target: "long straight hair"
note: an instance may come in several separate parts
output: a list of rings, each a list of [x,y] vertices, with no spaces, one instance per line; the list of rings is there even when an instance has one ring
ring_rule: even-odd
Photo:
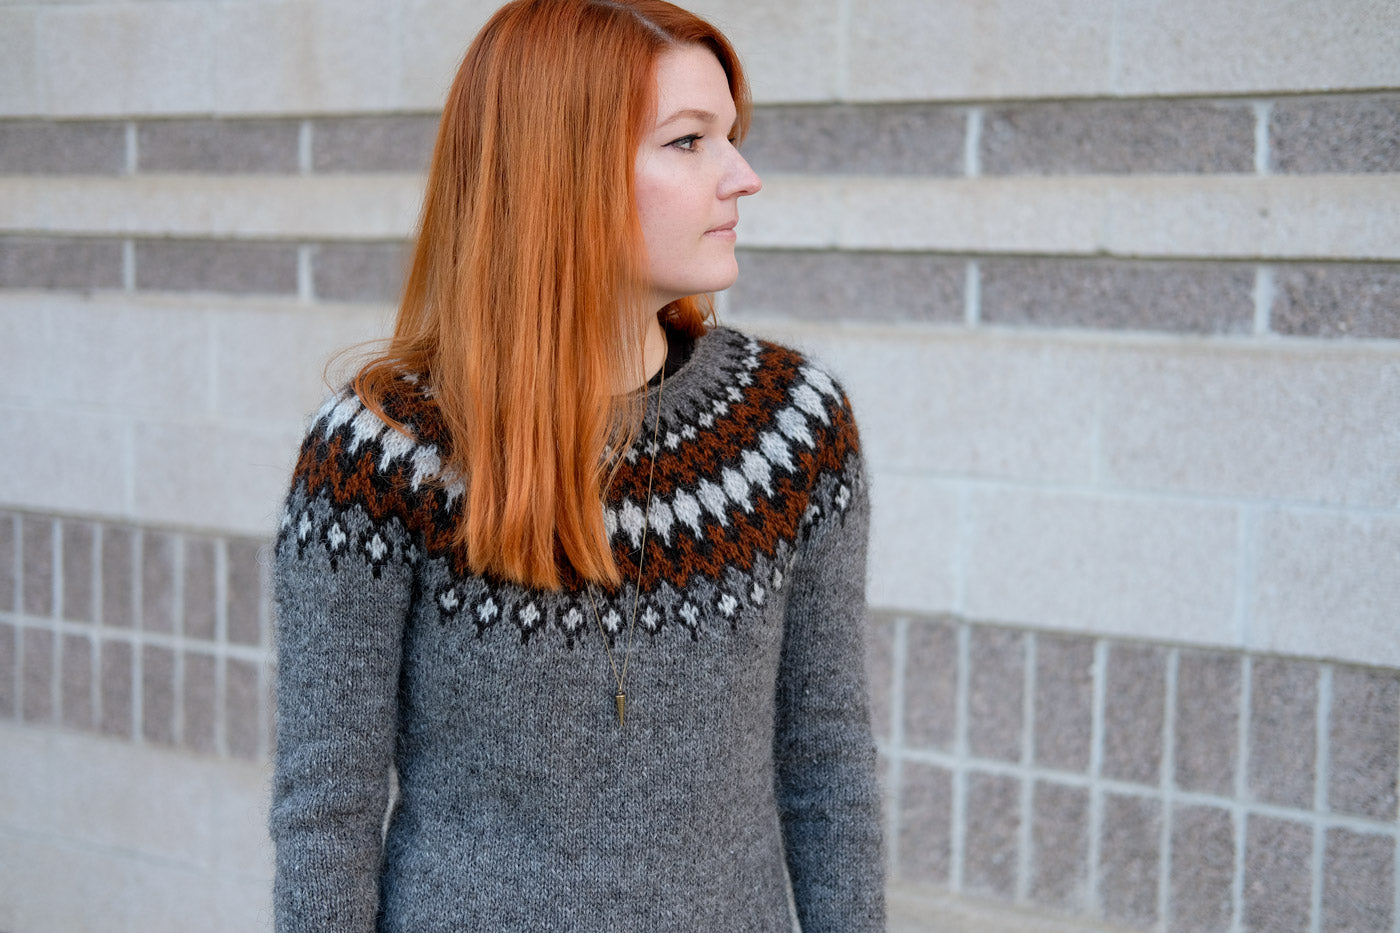
[[[640,371],[647,261],[634,195],[634,159],[655,105],[655,65],[663,51],[696,43],[713,51],[728,77],[742,136],[750,115],[749,91],[736,55],[723,34],[703,20],[663,0],[515,0],[498,10],[473,41],[451,87],[431,160],[420,227],[393,334],[384,351],[365,365],[352,382],[361,399],[387,420],[384,403],[400,376],[427,378],[451,443],[441,454],[445,476],[462,480],[466,491],[453,537],[472,571],[541,588],[558,588],[565,563],[583,579],[613,586],[620,579],[602,517],[607,451],[625,449],[635,431],[639,399],[614,395],[621,374]],[[678,299],[661,312],[667,325],[699,337],[713,315],[710,295]]]

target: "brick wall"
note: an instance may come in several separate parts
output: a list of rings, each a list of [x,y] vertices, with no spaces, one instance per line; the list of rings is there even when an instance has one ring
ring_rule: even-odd
[[[1107,0],[1070,4],[706,0],[746,57],[759,107],[745,150],[766,184],[742,209],[740,283],[720,300],[722,318],[808,348],[837,370],[856,404],[873,479],[871,668],[887,794],[896,929],[920,930],[968,909],[986,929],[1305,930],[1400,928],[1397,787],[1400,769],[1400,167],[1400,12],[1374,0],[1308,6]],[[256,776],[268,757],[271,663],[261,550],[269,539],[304,419],[326,390],[322,370],[330,353],[382,333],[400,280],[442,92],[466,41],[495,2],[239,1],[219,4],[15,3],[0,5],[0,546],[0,740],[34,767],[0,775],[23,786],[0,811],[0,871],[29,881],[0,896],[0,930],[90,925],[116,889],[128,892],[118,926],[149,930],[226,914],[229,930],[266,922],[243,904],[267,886]],[[111,818],[68,821],[90,791],[106,803],[202,798],[226,776],[243,810],[183,809],[193,823],[225,826],[194,845]],[[93,880],[78,898],[43,885],[44,868],[83,858]],[[236,850],[238,885],[225,887],[218,848]],[[92,788],[53,777],[76,767],[94,772]],[[143,904],[173,904],[159,920]]]

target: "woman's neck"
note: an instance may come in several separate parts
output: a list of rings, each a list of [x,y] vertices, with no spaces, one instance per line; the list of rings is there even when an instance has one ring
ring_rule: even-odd
[[[668,351],[667,337],[657,315],[650,315],[645,326],[642,357],[642,372],[628,379],[623,389],[628,392],[642,389],[661,369],[665,363]]]

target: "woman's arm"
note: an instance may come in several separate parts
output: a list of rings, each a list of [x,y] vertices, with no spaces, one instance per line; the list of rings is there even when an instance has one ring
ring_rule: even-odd
[[[344,430],[324,437],[318,421],[303,448],[276,547],[274,580],[277,627],[277,736],[271,822],[276,851],[275,910],[278,931],[354,933],[374,930],[378,903],[382,839],[395,747],[401,639],[413,587],[409,537],[398,517],[371,519],[360,497],[375,494],[375,478],[366,487],[363,457],[371,452],[349,445]]]
[[[869,507],[859,453],[851,452],[846,467],[825,492],[825,511],[801,546],[793,569],[779,682],[776,738],[777,786],[795,902],[804,933],[874,933],[884,930],[884,866],[881,839],[881,814],[864,666],[865,568]]]

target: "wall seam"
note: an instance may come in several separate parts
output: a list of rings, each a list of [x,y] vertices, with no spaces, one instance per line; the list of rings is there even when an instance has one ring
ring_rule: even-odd
[[[1090,908],[1097,916],[1103,912],[1102,893],[1100,889],[1101,839],[1103,819],[1103,796],[1102,771],[1106,692],[1107,642],[1100,638],[1094,640],[1094,659],[1091,678],[1092,690],[1090,758],[1088,777],[1089,795],[1089,819],[1088,890],[1086,898]]]
[[[952,805],[949,888],[956,893],[963,889],[966,823],[968,749],[970,673],[969,669],[971,650],[970,645],[971,633],[967,623],[960,623],[956,631],[957,663],[955,706],[954,767],[952,773]]]

